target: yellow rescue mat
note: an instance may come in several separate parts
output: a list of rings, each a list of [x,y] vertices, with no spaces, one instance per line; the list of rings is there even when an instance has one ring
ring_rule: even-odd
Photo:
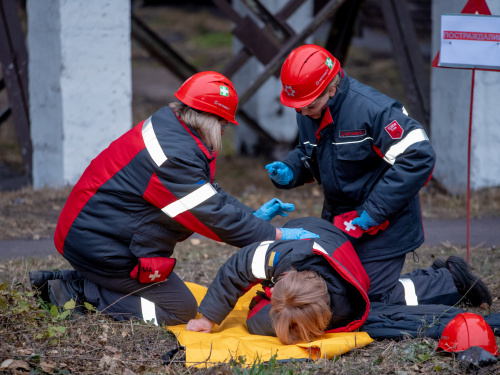
[[[292,345],[284,345],[276,337],[255,335],[249,333],[246,324],[246,319],[249,312],[249,303],[258,290],[262,290],[260,285],[257,285],[240,298],[234,309],[221,324],[214,326],[212,333],[191,332],[185,330],[186,325],[169,326],[168,329],[176,335],[180,344],[186,348],[186,366],[205,367],[215,366],[220,363],[227,363],[232,360],[240,363],[243,358],[246,364],[251,364],[257,361],[266,362],[276,355],[276,361],[294,359],[298,360],[309,359],[316,360],[321,358],[330,359],[345,353],[355,348],[361,348],[371,343],[373,339],[365,332],[326,333],[317,340],[311,342]],[[196,298],[199,304],[203,298],[207,289],[199,285],[185,282]]]

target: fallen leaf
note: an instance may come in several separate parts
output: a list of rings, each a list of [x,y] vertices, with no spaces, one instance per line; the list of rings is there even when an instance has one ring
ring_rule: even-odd
[[[10,364],[15,360],[12,359],[8,359],[6,360],[1,363],[0,368],[8,368]]]
[[[13,369],[17,369],[21,368],[28,371],[31,369],[29,363],[25,361],[19,360],[14,360],[9,364],[8,368]]]
[[[51,374],[54,373],[55,369],[55,363],[43,362],[42,363],[41,361],[40,366],[44,372]]]

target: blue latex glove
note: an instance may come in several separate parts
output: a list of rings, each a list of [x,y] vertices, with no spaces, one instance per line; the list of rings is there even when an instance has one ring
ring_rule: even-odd
[[[320,238],[320,236],[316,234],[302,228],[279,228],[282,232],[282,236],[281,240],[296,240],[303,239]]]
[[[258,210],[253,213],[256,216],[264,220],[269,221],[277,215],[279,215],[283,217],[288,216],[286,212],[290,212],[294,210],[294,205],[289,203],[282,203],[278,198],[274,198],[269,201],[261,206]]]
[[[379,225],[379,223],[372,219],[369,215],[364,209],[361,215],[362,216],[357,217],[352,220],[352,224],[357,226],[364,230],[368,230],[369,228],[374,226]]]
[[[264,166],[268,171],[271,178],[277,183],[281,185],[288,185],[293,178],[293,173],[291,169],[285,164],[281,162],[274,162]]]

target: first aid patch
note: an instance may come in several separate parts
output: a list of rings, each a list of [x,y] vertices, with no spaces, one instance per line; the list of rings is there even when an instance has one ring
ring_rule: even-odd
[[[385,126],[385,129],[392,139],[401,139],[404,131],[403,129],[396,120],[393,120],[389,125]]]

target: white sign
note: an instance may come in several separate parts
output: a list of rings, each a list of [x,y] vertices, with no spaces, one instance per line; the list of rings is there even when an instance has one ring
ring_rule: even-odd
[[[500,67],[500,16],[461,14],[446,14],[441,16],[441,45],[439,62],[439,66],[481,68],[489,68],[494,69]]]

